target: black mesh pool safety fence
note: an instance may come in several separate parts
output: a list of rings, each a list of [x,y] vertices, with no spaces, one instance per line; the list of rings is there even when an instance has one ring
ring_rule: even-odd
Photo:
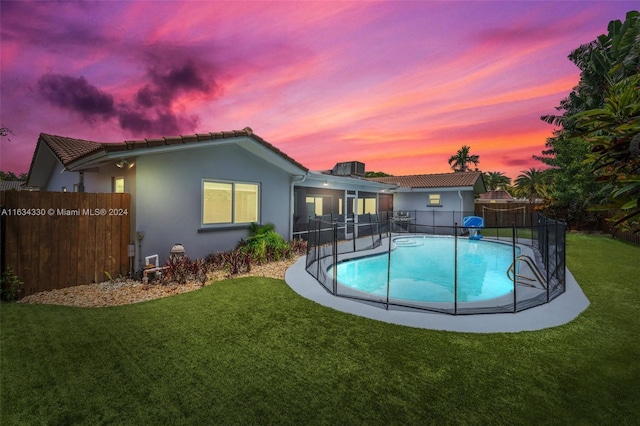
[[[451,216],[451,225],[434,224],[435,220],[422,224],[420,212],[413,212],[412,216],[390,213],[360,215],[348,221],[339,221],[337,216],[326,215],[309,220],[306,269],[326,290],[335,296],[371,302],[387,309],[392,306],[451,314],[514,313],[549,302],[566,290],[565,261],[565,243],[566,227],[564,223],[533,213],[519,225],[466,228],[458,224],[463,222],[464,213]]]

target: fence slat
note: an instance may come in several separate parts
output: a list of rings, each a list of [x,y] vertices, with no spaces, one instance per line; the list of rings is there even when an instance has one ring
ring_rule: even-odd
[[[68,237],[65,231],[65,224],[70,221],[63,219],[66,217],[60,214],[56,211],[55,215],[50,216],[51,223],[50,236],[51,240],[48,245],[47,250],[49,252],[50,260],[48,263],[48,268],[46,274],[50,281],[50,289],[62,288],[65,277],[62,276],[68,268],[68,259],[64,255],[64,247],[66,241],[68,244]],[[54,192],[47,195],[50,195],[50,200],[47,204],[46,208],[51,208],[51,206],[60,206],[61,212],[67,213],[67,204],[62,196],[63,192]],[[59,249],[51,250],[54,245]]]
[[[82,216],[78,216],[78,220],[71,221],[68,232],[68,239],[69,243],[64,245],[63,250],[65,249],[69,267],[67,273],[65,286],[73,286],[77,281],[79,265],[79,256],[78,256],[80,244],[71,244],[71,241],[79,241],[79,229]],[[81,193],[69,193],[68,198],[70,205],[73,209],[79,209],[81,205],[80,199]]]
[[[96,218],[96,235],[97,239],[95,244],[96,246],[96,269],[94,272],[94,282],[100,282],[106,280],[105,271],[109,270],[108,255],[108,247],[110,247],[110,234],[109,227],[106,222],[110,219],[107,215],[101,216],[99,212]],[[107,201],[106,194],[98,193],[96,201],[96,209],[99,210],[107,208]]]

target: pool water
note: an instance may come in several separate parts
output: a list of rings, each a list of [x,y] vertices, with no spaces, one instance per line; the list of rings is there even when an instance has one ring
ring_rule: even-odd
[[[454,302],[454,266],[455,242],[453,237],[417,237],[396,237],[393,241],[395,248],[391,253],[391,267],[389,296],[393,298],[413,301],[436,302]],[[513,283],[505,273],[513,261],[513,250],[511,245],[458,238],[457,289],[457,302],[474,302],[503,296],[513,291]],[[340,284],[357,290],[386,298],[389,256],[386,252],[381,254],[342,262],[337,265],[337,277]],[[516,246],[516,257],[520,254]]]

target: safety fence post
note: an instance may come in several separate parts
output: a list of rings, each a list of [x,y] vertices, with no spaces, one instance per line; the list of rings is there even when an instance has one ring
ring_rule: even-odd
[[[517,312],[517,275],[516,252],[516,225],[514,221],[512,224],[512,250],[513,264],[512,262],[513,268],[513,302],[514,304],[513,313]]]
[[[454,222],[454,315],[457,315],[457,305],[458,299],[457,295],[458,291],[458,265],[457,267],[458,261],[457,251],[458,239],[458,226],[457,222]]]

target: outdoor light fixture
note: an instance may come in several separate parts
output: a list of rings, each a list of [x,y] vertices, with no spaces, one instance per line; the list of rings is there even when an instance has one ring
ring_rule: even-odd
[[[119,168],[127,168],[129,169],[131,168],[136,164],[125,159],[122,159],[116,163],[116,166]]]
[[[325,180],[323,184],[323,186],[328,186],[329,184],[327,180]]]

